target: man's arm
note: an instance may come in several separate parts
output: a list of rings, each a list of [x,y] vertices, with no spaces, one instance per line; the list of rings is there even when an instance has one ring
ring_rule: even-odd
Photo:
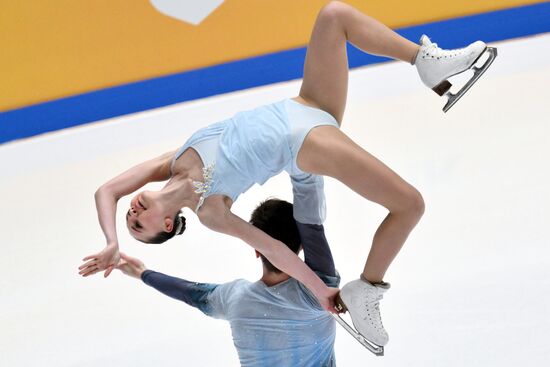
[[[294,204],[294,215],[301,239],[304,255],[305,262],[311,269],[317,273],[326,284],[332,287],[338,286],[339,282],[339,277],[336,271],[331,251],[324,232],[323,221],[324,223],[326,213],[323,176],[304,173],[290,176],[293,188]]]
[[[208,315],[213,314],[207,297],[217,288],[218,284],[200,283],[193,282],[170,276],[150,270],[146,270],[141,274],[141,278],[144,283],[154,288],[158,291],[170,297],[184,302],[191,306],[196,308]]]
[[[325,235],[323,225],[311,224],[307,224],[296,222],[299,232],[304,252],[304,259],[306,264],[315,272],[333,277],[337,275],[331,251]]]
[[[146,269],[145,265],[138,259],[130,257],[125,254],[121,253],[122,259],[116,268],[120,270],[125,274],[135,278],[141,279],[145,283],[162,293],[170,297],[184,302],[193,307],[197,308],[204,313],[208,315],[216,313],[220,318],[223,314],[222,310],[215,310],[213,309],[217,303],[213,304],[208,301],[208,297],[218,286],[218,284],[198,283],[166,275],[161,273]]]
[[[335,267],[331,251],[325,236],[323,225],[307,224],[296,222],[300,235],[304,252],[304,258],[306,263],[322,280],[328,287],[339,287],[340,281],[340,277]]]

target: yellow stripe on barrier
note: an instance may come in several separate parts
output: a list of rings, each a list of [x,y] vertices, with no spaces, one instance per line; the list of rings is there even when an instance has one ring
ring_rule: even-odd
[[[28,0],[24,1],[3,1],[0,13],[0,44],[2,48],[0,59],[0,111],[7,110],[81,93],[126,83],[306,45],[317,12],[328,1],[324,0],[225,0],[197,25],[191,24],[162,13],[149,0],[107,0],[85,1],[63,0]],[[394,28],[494,10],[541,2],[520,0],[471,1],[459,0],[445,2],[420,0],[412,1],[381,0],[377,1],[351,0],[346,1]]]

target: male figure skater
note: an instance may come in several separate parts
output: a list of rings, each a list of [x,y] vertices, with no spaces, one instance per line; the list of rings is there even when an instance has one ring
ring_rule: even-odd
[[[335,366],[334,348],[335,324],[333,317],[325,311],[305,286],[273,266],[267,259],[256,251],[256,256],[262,259],[263,274],[260,280],[253,282],[241,279],[222,284],[197,283],[173,277],[147,269],[140,260],[121,254],[122,259],[117,268],[127,275],[142,279],[146,283],[164,294],[197,308],[207,315],[229,321],[235,346],[242,366],[316,366]],[[294,220],[292,204],[281,200],[271,199],[259,205],[252,214],[250,222],[274,238],[281,241],[297,254],[303,247],[305,263],[330,287],[337,287],[341,279],[335,269],[330,249],[325,237],[322,225],[298,223]]]

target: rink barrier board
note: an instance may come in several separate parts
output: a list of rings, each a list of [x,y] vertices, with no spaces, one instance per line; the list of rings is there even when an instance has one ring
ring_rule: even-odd
[[[0,143],[29,137],[44,133],[128,114],[248,88],[301,78],[306,47],[293,49],[249,58],[194,70],[141,81],[81,94],[0,113]],[[533,5],[479,14],[397,29],[398,33],[409,39],[418,40],[422,34],[427,34],[435,41],[447,48],[456,48],[479,39],[492,42],[550,32],[550,1]],[[365,54],[349,45],[349,66],[353,68],[388,61],[388,59]]]
[[[330,0],[203,0],[199,1],[163,0],[110,0],[88,1],[54,0],[27,0],[23,1],[4,1],[0,13],[2,56],[0,60],[0,112],[11,110],[112,87],[253,57],[306,46],[318,11]],[[371,1],[359,0],[343,0],[394,29],[544,2],[544,0],[501,0],[481,1],[461,0],[445,1],[423,0],[408,1],[398,0]],[[156,8],[160,2],[181,7],[181,12]],[[200,13],[200,17],[193,22],[190,18]]]

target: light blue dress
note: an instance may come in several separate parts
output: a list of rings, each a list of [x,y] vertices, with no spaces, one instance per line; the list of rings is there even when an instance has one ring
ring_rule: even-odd
[[[290,99],[280,101],[251,110],[238,113],[232,118],[213,124],[194,133],[174,157],[174,162],[189,148],[196,150],[202,160],[204,168],[204,182],[196,184],[198,193],[202,193],[202,199],[197,210],[204,199],[211,195],[225,195],[234,201],[256,183],[260,185],[284,170],[289,173],[293,187],[294,199],[294,218],[301,223],[322,224],[326,215],[323,177],[301,171],[296,162],[297,155],[305,138],[312,128],[322,125],[339,126],[334,117],[322,110],[306,106]]]

